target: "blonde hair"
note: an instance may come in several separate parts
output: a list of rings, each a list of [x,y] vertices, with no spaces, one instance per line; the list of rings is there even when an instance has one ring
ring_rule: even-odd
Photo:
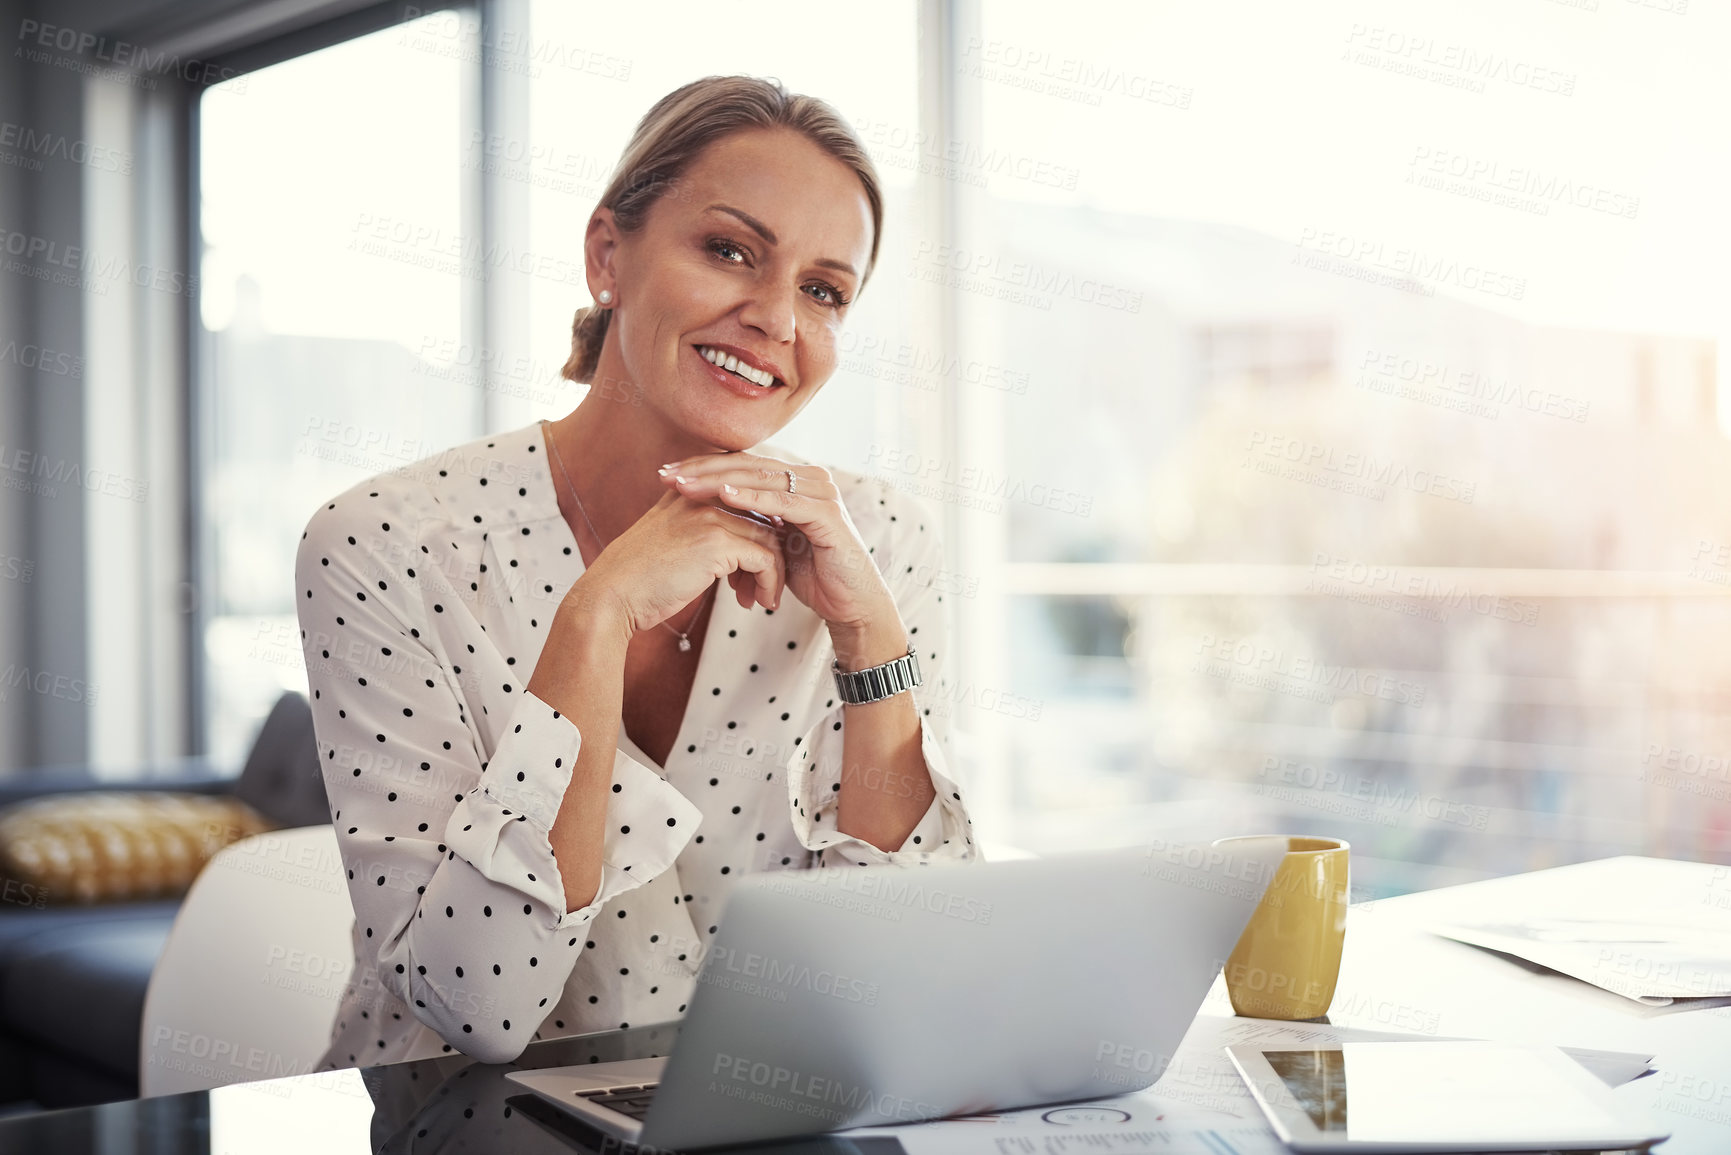
[[[872,248],[861,283],[862,288],[876,264],[884,204],[877,172],[860,139],[833,107],[815,97],[787,92],[778,80],[739,75],[711,75],[685,85],[663,96],[641,119],[596,207],[611,209],[618,228],[626,233],[640,230],[655,199],[676,189],[685,170],[709,144],[737,130],[782,127],[796,130],[856,173],[866,194],[873,222]],[[612,311],[593,305],[578,309],[573,320],[571,354],[560,374],[577,384],[592,382]]]

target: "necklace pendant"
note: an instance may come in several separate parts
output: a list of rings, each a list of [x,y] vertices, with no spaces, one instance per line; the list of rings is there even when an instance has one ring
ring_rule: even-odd
[[[691,648],[691,643],[689,639],[686,635],[679,635],[678,648],[680,652],[688,652]]]

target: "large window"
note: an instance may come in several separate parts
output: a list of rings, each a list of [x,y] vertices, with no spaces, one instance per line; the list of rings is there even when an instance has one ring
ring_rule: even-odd
[[[856,11],[777,2],[590,6],[503,0],[476,13],[448,11],[251,75],[243,98],[204,100],[203,171],[208,386],[206,528],[214,602],[206,638],[211,748],[233,754],[279,687],[304,685],[288,580],[295,536],[312,505],[345,484],[471,436],[570,411],[583,393],[557,377],[580,305],[582,231],[631,129],[656,98],[709,72],[761,73],[831,101],[860,129],[885,179],[889,228],[831,384],[776,441],[834,465],[891,479],[943,512],[962,653],[953,712],[984,838],[1041,851],[1273,829],[1347,836],[1360,889],[1383,893],[1616,853],[1731,856],[1731,668],[1718,641],[1731,626],[1726,262],[1731,242],[1718,194],[1731,170],[1717,111],[1731,105],[1717,26],[1661,5],[1542,3],[1472,9],[1247,2],[1189,7],[912,0]]]
[[[208,752],[234,764],[243,756],[259,721],[283,689],[307,690],[292,591],[293,555],[302,529],[318,503],[367,476],[406,464],[482,432],[482,390],[463,358],[465,293],[474,280],[459,168],[465,93],[472,90],[461,55],[435,50],[464,17],[445,12],[265,68],[205,93],[201,104],[202,354],[205,719]]]
[[[1723,348],[1731,302],[1718,269],[1731,235],[1706,189],[1727,174],[1727,149],[1714,121],[1728,91],[1701,31],[1667,10],[1623,4],[1437,7],[1249,4],[1125,7],[1111,23],[1015,1],[981,5],[983,24],[956,64],[979,92],[979,155],[1023,157],[1031,180],[1000,179],[981,194],[950,270],[973,318],[965,339],[1028,375],[1026,392],[982,393],[1003,442],[972,447],[1007,463],[1007,555],[968,564],[1008,564],[1009,687],[1040,714],[1007,721],[1014,839],[1037,849],[1134,840],[1162,831],[1282,829],[1343,835],[1354,843],[1356,880],[1384,892],[1625,852],[1709,859],[1731,855],[1731,670],[1719,641],[1731,627]]]

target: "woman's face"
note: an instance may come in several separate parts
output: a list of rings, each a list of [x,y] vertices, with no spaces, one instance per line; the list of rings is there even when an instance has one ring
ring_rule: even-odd
[[[836,367],[838,334],[859,287],[873,239],[870,208],[858,175],[797,132],[781,128],[737,131],[712,143],[649,209],[643,228],[627,235],[592,223],[586,249],[591,293],[611,287],[615,302],[594,385],[632,384],[665,420],[691,438],[721,450],[748,449],[781,428],[814,397]],[[776,383],[764,388],[706,360],[711,352],[729,353],[774,375]],[[600,209],[596,216],[611,225],[611,210]]]

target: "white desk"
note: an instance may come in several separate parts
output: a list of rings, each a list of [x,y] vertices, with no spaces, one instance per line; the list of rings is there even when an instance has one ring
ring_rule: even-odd
[[[1484,912],[1492,903],[1518,905],[1541,890],[1588,898],[1605,884],[1657,872],[1689,902],[1696,900],[1731,917],[1731,868],[1623,857],[1359,904],[1350,911],[1341,979],[1327,1019],[1336,1026],[1650,1053],[1657,1072],[1617,1088],[1616,1095],[1644,1106],[1673,1130],[1672,1138],[1655,1148],[1656,1155],[1731,1155],[1731,1005],[1651,1008],[1575,979],[1535,969],[1502,956],[1430,934],[1414,925],[1433,918],[1456,918]],[[1222,982],[1218,981],[1203,1011],[1230,1014]]]

